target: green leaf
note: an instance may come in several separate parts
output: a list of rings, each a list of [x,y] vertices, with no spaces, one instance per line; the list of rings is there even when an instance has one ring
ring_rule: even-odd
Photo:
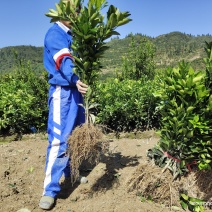
[[[91,65],[89,61],[87,61],[83,64],[84,68],[85,71],[89,69]]]
[[[59,4],[55,4],[56,6],[56,7],[58,14],[62,14],[62,9],[61,9]]]
[[[110,6],[107,12],[107,19],[109,20],[112,14],[115,14],[117,9],[114,5],[110,5]]]
[[[187,210],[188,206],[188,204],[181,200],[180,203],[183,209],[186,210]]]
[[[107,24],[107,25],[109,29],[113,29],[116,25],[117,27],[117,17],[115,13],[112,13],[109,18]]]
[[[193,80],[193,83],[197,83],[197,82],[202,80],[203,78],[203,76],[197,76],[199,77],[195,77]]]
[[[181,194],[181,196],[184,200],[188,200],[189,197],[185,194]]]
[[[130,22],[131,21],[133,20],[131,19],[126,18],[124,19],[123,20],[118,22],[117,26],[121,26],[126,24]]]
[[[54,13],[50,13],[52,12],[44,14],[48,17],[54,17],[52,18],[57,17],[58,17],[58,14]]]
[[[196,108],[194,106],[190,106],[187,108],[187,112],[190,112],[194,109]]]

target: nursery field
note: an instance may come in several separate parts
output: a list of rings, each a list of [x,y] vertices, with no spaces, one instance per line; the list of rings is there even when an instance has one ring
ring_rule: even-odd
[[[83,184],[76,183],[72,186],[71,182],[61,179],[61,192],[58,197],[55,207],[50,211],[61,212],[138,212],[183,211],[179,203],[179,189],[188,190],[191,194],[204,198],[212,197],[212,187],[211,182],[212,176],[211,172],[200,172],[193,170],[188,176],[173,182],[171,174],[167,171],[163,173],[161,169],[153,165],[148,159],[146,155],[146,151],[154,146],[160,138],[152,131],[147,131],[136,135],[128,134],[121,134],[119,140],[112,135],[108,135],[109,149],[108,154],[104,155],[99,163],[94,166],[87,164],[81,165],[81,174],[86,175],[89,183]],[[44,176],[45,156],[47,144],[47,140],[46,135],[40,134],[32,134],[30,135],[25,135],[21,141],[16,141],[0,144],[0,212],[36,212],[43,211],[38,207],[38,203],[41,196]]]

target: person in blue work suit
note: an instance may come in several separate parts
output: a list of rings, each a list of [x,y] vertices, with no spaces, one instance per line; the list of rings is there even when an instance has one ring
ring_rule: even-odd
[[[49,105],[48,128],[48,138],[49,144],[47,149],[46,162],[44,185],[44,189],[42,197],[39,203],[40,208],[47,210],[51,209],[60,190],[60,186],[59,181],[63,174],[66,177],[70,177],[70,158],[66,153],[68,145],[67,142],[68,138],[75,127],[84,123],[85,121],[85,115],[83,107],[79,106],[79,104],[83,103],[83,95],[86,94],[88,86],[82,82],[81,82],[79,78],[73,71],[74,64],[71,52],[72,37],[70,29],[70,23],[63,21],[58,21],[53,24],[46,34],[44,41],[44,64],[45,68],[48,72],[48,81],[50,85],[49,92],[48,107]]]

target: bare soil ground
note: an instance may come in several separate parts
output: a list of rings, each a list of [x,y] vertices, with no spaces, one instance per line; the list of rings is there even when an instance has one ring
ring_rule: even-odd
[[[154,146],[160,138],[153,131],[149,131],[130,138],[127,134],[123,135],[118,139],[113,136],[110,137],[110,152],[102,158],[101,162],[92,167],[89,163],[81,166],[81,174],[87,176],[88,180],[88,184],[76,184],[72,185],[70,181],[68,182],[61,178],[61,191],[57,199],[55,206],[51,211],[60,212],[143,212],[164,212],[181,210],[177,198],[177,187],[182,187],[196,193],[209,200],[211,199],[211,190],[210,184],[205,187],[201,180],[197,181],[197,173],[194,173],[189,177],[177,183],[173,184],[169,173],[165,173],[161,176],[161,169],[152,165],[148,160],[146,156],[146,151]],[[40,134],[33,134],[31,135],[25,135],[21,141],[16,141],[0,144],[0,212],[38,212],[42,211],[38,206],[43,189],[44,172],[46,148],[48,144],[46,135]],[[151,182],[157,182],[160,178],[160,185],[158,190],[149,189]],[[204,179],[212,177],[211,172],[204,175]],[[148,191],[152,196],[148,197]],[[198,187],[193,184],[199,183]],[[195,191],[191,189],[195,187]],[[190,182],[194,185],[189,184]]]

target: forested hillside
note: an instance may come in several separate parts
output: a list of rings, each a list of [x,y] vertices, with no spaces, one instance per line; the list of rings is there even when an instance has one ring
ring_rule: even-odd
[[[27,46],[21,45],[23,46],[13,46],[7,47],[0,49],[0,73],[5,73],[12,70],[16,67],[17,62],[20,62],[21,60],[30,61],[30,63],[34,70],[40,71],[44,70],[43,67],[43,47]]]
[[[122,56],[128,52],[128,48],[133,35],[137,41],[144,38],[151,41],[154,45],[156,49],[155,60],[157,68],[161,68],[169,66],[175,66],[179,61],[184,60],[191,63],[192,66],[196,69],[200,69],[205,66],[202,59],[205,53],[204,51],[205,41],[209,42],[212,41],[212,36],[208,34],[208,35],[195,36],[179,32],[172,32],[154,38],[140,34],[139,33],[134,35],[130,34],[123,39],[119,39],[118,37],[111,39],[107,44],[110,48],[106,51],[105,56],[101,59],[103,70],[107,70],[107,72],[111,72],[115,68],[120,68],[122,63]],[[14,52],[17,52],[18,57],[28,61],[29,60],[34,70],[44,70],[43,65],[43,47],[25,46],[12,46],[0,49],[0,73],[4,73],[13,69],[15,65],[15,56]]]
[[[202,59],[205,55],[204,46],[205,48],[205,41],[209,42],[212,41],[212,36],[210,35],[194,36],[186,34],[183,34],[179,32],[174,32],[164,35],[162,35],[153,40],[153,42],[155,45],[157,49],[156,58],[157,64],[163,66],[172,65],[176,65],[176,63],[182,60],[186,61],[191,62],[192,66],[196,67],[198,69],[203,68],[204,66]]]
[[[128,47],[131,41],[131,36],[135,36],[137,40],[144,38],[150,40],[154,44],[156,49],[155,60],[158,68],[170,66],[175,66],[179,61],[184,60],[189,62],[193,65],[198,69],[204,67],[202,59],[205,53],[204,50],[205,45],[205,41],[209,42],[212,41],[212,36],[210,35],[194,36],[178,32],[172,32],[172,33],[161,35],[155,38],[153,38],[140,34],[133,35],[129,35],[124,39],[120,39],[116,38],[107,43],[111,48],[106,52],[105,56],[102,60],[103,66],[109,69],[112,67],[116,67],[121,65],[122,60],[121,58],[123,54],[127,53]]]

